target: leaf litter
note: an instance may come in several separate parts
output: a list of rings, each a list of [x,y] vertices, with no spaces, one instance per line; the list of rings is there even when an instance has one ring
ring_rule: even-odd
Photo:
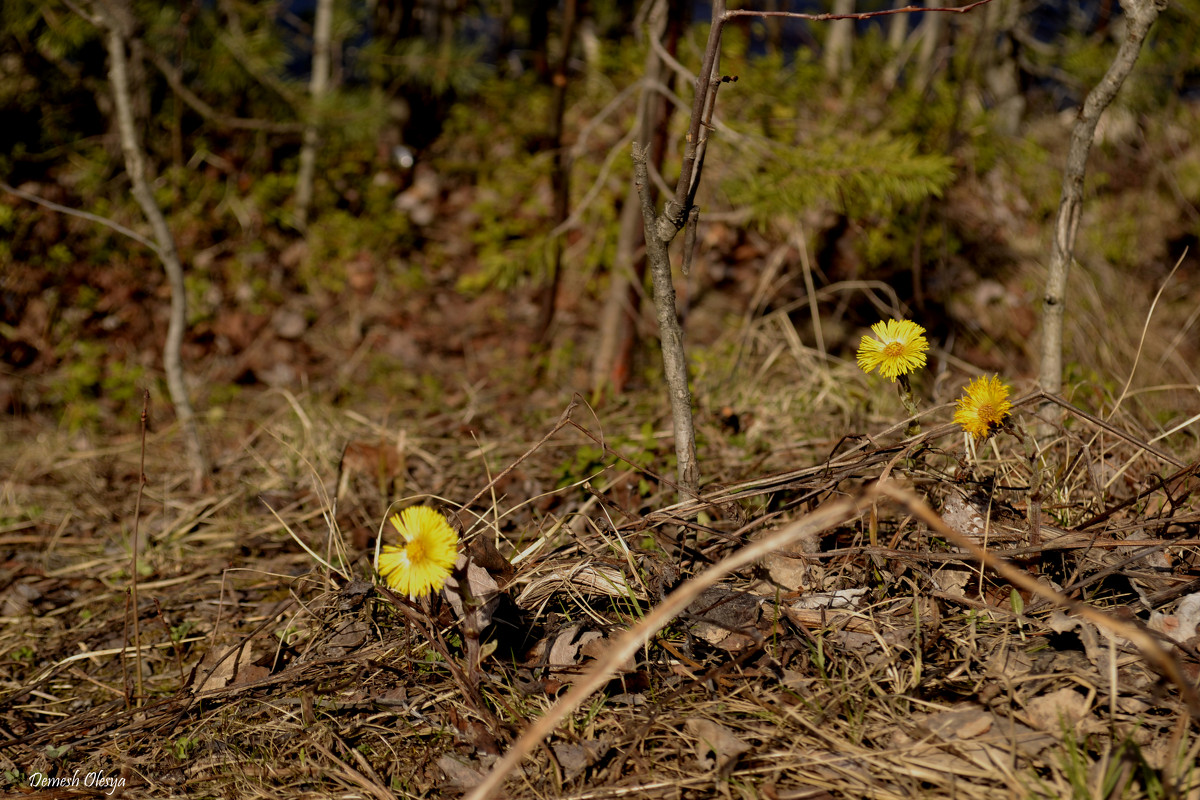
[[[1195,467],[1176,468],[1115,438],[1100,463],[1121,463],[1133,489],[1119,498],[1106,494],[1066,445],[1044,455],[1055,470],[1046,520],[1035,535],[1027,520],[1028,460],[1001,447],[971,463],[943,427],[904,442],[886,431],[858,444],[837,444],[811,466],[734,478],[698,497],[671,504],[671,484],[579,422],[571,409],[536,447],[503,455],[503,471],[491,479],[474,477],[468,447],[450,437],[409,439],[402,459],[389,444],[338,448],[346,423],[307,408],[294,427],[277,418],[247,444],[254,462],[229,471],[220,494],[196,503],[165,487],[147,513],[138,643],[127,625],[128,552],[106,523],[46,525],[49,518],[102,520],[129,514],[120,490],[90,490],[68,504],[56,466],[8,482],[8,498],[47,509],[0,532],[10,552],[0,596],[4,616],[0,766],[14,774],[84,769],[125,778],[124,797],[451,796],[478,788],[528,729],[570,691],[594,678],[600,685],[507,775],[507,796],[603,797],[920,797],[1062,796],[1078,772],[1137,796],[1136,770],[1147,770],[1180,796],[1198,796],[1195,725],[1175,676],[1106,619],[1160,633],[1162,650],[1194,686],[1197,664]],[[369,569],[383,496],[400,504],[440,503],[464,531],[466,592],[452,580],[442,593],[413,602],[372,584]],[[847,497],[857,509],[838,523],[811,529],[690,597],[682,611],[648,633],[632,655],[609,665],[617,640],[708,567],[835,502]],[[555,448],[584,444],[602,451],[604,466],[588,484],[554,488]],[[870,487],[886,472],[890,483],[940,509],[948,533]],[[1003,558],[1042,589],[1034,593],[974,558],[968,543]],[[369,481],[337,474],[341,452],[372,461]],[[133,697],[131,673],[138,658],[147,677],[146,697]],[[1084,604],[1105,619],[1081,617],[1053,597]],[[107,457],[131,464],[138,453],[129,442]],[[165,467],[161,437],[152,437],[147,456]],[[642,498],[627,494],[629,475],[650,489]],[[404,481],[419,494],[393,494]]]

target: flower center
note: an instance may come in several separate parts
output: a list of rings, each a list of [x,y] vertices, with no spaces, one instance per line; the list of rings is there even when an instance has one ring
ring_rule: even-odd
[[[426,549],[424,541],[419,538],[407,543],[406,551],[410,564],[420,563],[426,556]]]
[[[989,403],[986,403],[979,406],[979,418],[988,423],[996,422],[996,414],[993,405]]]
[[[887,344],[883,350],[884,356],[888,358],[898,358],[904,355],[904,347],[903,343],[896,341]]]

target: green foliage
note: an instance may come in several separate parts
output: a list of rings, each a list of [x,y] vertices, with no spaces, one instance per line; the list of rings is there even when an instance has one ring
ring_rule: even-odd
[[[940,197],[957,178],[964,156],[949,149],[965,126],[977,133],[985,117],[964,119],[960,91],[944,76],[938,76],[927,86],[916,88],[897,87],[884,96],[877,78],[892,55],[877,33],[860,38],[854,49],[854,69],[842,84],[842,93],[832,92],[824,69],[807,50],[786,65],[778,54],[743,62],[744,41],[736,34],[726,41],[724,70],[740,75],[738,83],[722,89],[719,99],[721,116],[742,138],[731,141],[718,131],[708,153],[708,180],[716,179],[729,204],[749,212],[751,221],[762,228],[814,208],[831,208],[848,217],[864,234],[855,243],[865,262],[872,266],[911,257],[917,230],[923,235],[922,250],[932,258],[956,251],[961,242],[944,226],[921,226],[915,223],[923,203]],[[980,170],[997,156],[994,151],[970,151],[970,165]]]
[[[191,621],[186,621],[176,626],[171,626],[170,631],[170,637],[173,642],[178,643],[183,641],[191,632],[195,627],[195,622]]]
[[[734,204],[750,209],[756,218],[765,219],[780,213],[796,213],[819,202],[840,202],[861,217],[891,216],[900,207],[916,203],[928,196],[939,197],[954,177],[953,163],[948,156],[920,153],[915,138],[907,136],[894,136],[878,131],[855,136],[833,131],[798,147],[773,149],[768,158],[747,169],[741,164],[738,176],[724,183],[727,193]]]
[[[549,123],[550,89],[529,78],[490,81],[480,94],[480,104],[459,104],[450,110],[444,136],[462,144],[454,150],[453,161],[444,158],[442,166],[472,177],[477,188],[470,212],[477,218],[469,233],[480,269],[459,278],[458,290],[472,294],[490,288],[508,289],[532,277],[537,281],[546,278],[547,233],[551,206],[547,180],[551,166],[550,154],[524,145],[544,135]],[[510,110],[519,103],[525,112],[514,116]]]
[[[187,736],[181,736],[170,744],[170,751],[178,761],[184,761],[188,759],[199,743],[196,738]]]
[[[475,218],[470,234],[478,269],[460,277],[456,288],[466,293],[543,283],[551,277],[555,243],[549,236],[554,224],[551,178],[555,143],[551,139],[553,88],[530,74],[518,76],[491,76],[479,86],[472,102],[455,104],[450,110],[442,136],[455,144],[454,150],[439,157],[440,170],[470,179],[477,188],[470,212]],[[608,264],[615,236],[605,237],[603,233],[612,230],[633,169],[626,153],[622,153],[602,172],[612,142],[626,132],[632,110],[632,102],[620,105],[604,125],[588,134],[593,145],[570,166],[571,211],[579,211],[585,193],[593,193],[590,203],[581,211],[583,224],[578,228],[605,244],[578,249],[586,269],[598,269]],[[572,80],[568,87],[565,147],[573,146],[570,137],[610,102],[618,86],[634,81],[645,52],[629,40],[603,41],[599,55],[605,80]],[[568,247],[565,237],[558,245]]]
[[[621,469],[630,466],[645,469],[656,463],[660,463],[664,455],[649,421],[642,425],[638,439],[617,436],[608,443],[611,450],[620,454],[620,458],[596,445],[582,445],[575,453],[571,459],[561,464],[555,471],[557,488],[562,488],[592,477],[609,468]],[[653,493],[654,487],[643,475],[639,479],[638,494],[645,497]]]
[[[1116,797],[1134,797],[1155,800],[1176,796],[1175,789],[1164,784],[1161,772],[1150,765],[1138,744],[1131,739],[1126,739],[1110,749],[1107,745],[1103,753],[1096,753],[1094,747],[1087,737],[1078,735],[1070,722],[1063,719],[1057,759],[1063,775],[1069,783],[1072,798]],[[1039,796],[1062,798],[1062,793],[1044,785]]]
[[[427,89],[435,94],[454,93],[463,96],[473,96],[483,93],[495,77],[495,71],[479,58],[479,48],[462,45],[452,41],[436,42],[418,38],[389,45],[379,40],[370,43],[363,49],[362,60],[373,83],[384,85],[399,79]]]
[[[1059,64],[1066,74],[1078,81],[1078,85],[1085,93],[1101,81],[1109,66],[1116,51],[1116,45],[1105,37],[1091,36],[1074,32],[1067,35],[1065,41],[1061,43],[1062,60]]]
[[[63,365],[47,386],[47,400],[54,405],[64,408],[63,424],[70,430],[77,430],[99,421],[102,406],[120,413],[139,402],[146,377],[144,368],[135,363],[127,363],[124,359],[112,357],[111,348],[97,342],[84,339],[65,340],[56,353]]]
[[[1181,89],[1190,82],[1193,87],[1200,76],[1200,27],[1195,23],[1200,16],[1200,0],[1176,0],[1167,6],[1150,32],[1148,41],[1140,57],[1138,68],[1131,77],[1137,84],[1124,94],[1130,106],[1138,110],[1158,109],[1174,101]]]
[[[1030,139],[1019,139],[1010,142],[1001,158],[1004,165],[1015,177],[1022,196],[1030,201],[1033,220],[1044,220],[1052,218],[1056,213],[1061,197],[1062,179],[1061,170],[1051,163],[1051,155],[1047,149]]]

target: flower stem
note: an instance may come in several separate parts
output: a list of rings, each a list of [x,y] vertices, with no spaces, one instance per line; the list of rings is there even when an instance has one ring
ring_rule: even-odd
[[[898,375],[897,381],[898,391],[901,402],[905,410],[912,419],[906,429],[905,433],[909,438],[921,434],[921,426],[919,420],[919,411],[916,400],[907,374]]]

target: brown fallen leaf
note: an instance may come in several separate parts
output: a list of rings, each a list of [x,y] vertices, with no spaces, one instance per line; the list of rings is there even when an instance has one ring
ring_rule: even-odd
[[[1081,734],[1090,733],[1104,728],[1104,724],[1092,716],[1089,701],[1084,695],[1069,687],[1064,688],[1035,697],[1025,703],[1026,714],[1031,724],[1038,729],[1050,733],[1060,733],[1064,725]]]
[[[232,652],[228,649],[214,648],[207,651],[195,670],[195,679],[191,685],[193,693],[216,690],[252,682],[268,676],[270,670],[253,664],[254,660],[249,641],[235,648],[237,652]]]
[[[483,781],[483,774],[449,754],[444,754],[437,760],[437,765],[445,775],[447,779],[448,788],[456,789],[460,791],[473,788]]]
[[[689,623],[689,629],[692,634],[713,645],[729,651],[739,650],[754,644],[754,639],[751,634],[755,632],[760,615],[760,602],[759,598],[717,587],[713,587],[705,591],[687,607],[687,612],[699,618]]]
[[[594,764],[610,750],[612,746],[605,740],[590,740],[577,743],[556,743],[552,745],[553,752],[564,772],[565,780],[570,781],[580,776],[586,769]]]
[[[710,719],[688,719],[685,725],[687,732],[699,740],[696,745],[697,758],[703,768],[710,768],[714,766],[719,776],[726,777],[732,770],[739,758],[752,748],[729,729]],[[715,763],[706,757],[710,751],[716,756]]]
[[[1160,632],[1177,642],[1186,642],[1195,636],[1200,628],[1200,593],[1194,593],[1186,596],[1179,602],[1174,613],[1166,614],[1156,611],[1152,613],[1148,625],[1153,630]]]
[[[460,555],[455,567],[455,571],[445,582],[444,595],[467,631],[481,632],[491,623],[493,615],[500,602],[499,586],[486,569],[476,564],[465,555]],[[457,575],[462,574],[464,567],[466,575],[466,592],[459,585]],[[464,604],[464,594],[469,600]]]

